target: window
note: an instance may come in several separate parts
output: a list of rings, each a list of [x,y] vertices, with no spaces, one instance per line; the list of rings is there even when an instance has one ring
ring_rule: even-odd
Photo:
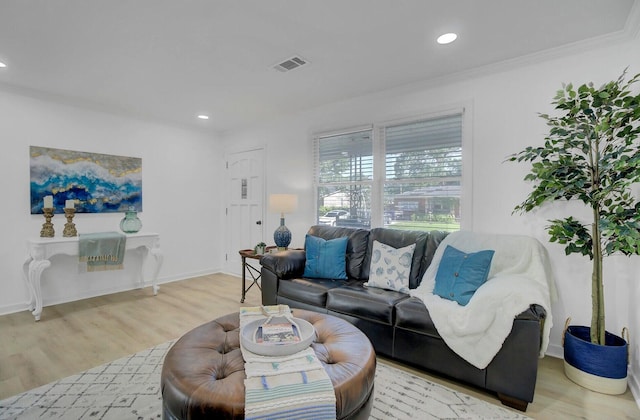
[[[462,171],[462,112],[442,116],[381,124],[374,124],[372,128],[354,130],[337,134],[317,135],[314,140],[318,218],[318,223],[340,226],[366,227],[387,226],[400,229],[453,231],[460,229]],[[342,217],[332,217],[331,212],[337,210],[345,211]]]
[[[419,230],[459,230],[462,169],[462,114],[380,127],[380,139],[384,146],[384,176],[382,197],[384,208],[384,225],[394,225]]]
[[[318,211],[318,223],[332,225],[369,227],[371,218],[371,197],[373,182],[373,145],[371,128],[352,132],[317,137],[315,143],[315,165],[316,171],[315,184],[317,189]]]

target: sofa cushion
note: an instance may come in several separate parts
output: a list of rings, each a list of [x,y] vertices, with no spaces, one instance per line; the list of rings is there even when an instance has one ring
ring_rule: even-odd
[[[322,238],[307,234],[305,238],[305,245],[306,259],[303,277],[310,277],[332,279],[348,279],[345,271],[346,251],[348,238],[345,237],[326,240]]]
[[[325,307],[327,299],[327,292],[331,289],[343,285],[343,281],[316,278],[308,279],[296,278],[298,279],[282,280],[279,281],[278,295],[297,301],[302,302],[323,308]]]
[[[369,280],[364,284],[369,287],[376,287],[408,293],[409,289],[409,279],[413,256],[416,245],[412,244],[401,248],[396,248],[382,243],[378,241],[374,241],[372,252]]]
[[[443,298],[455,301],[459,304],[463,306],[467,304],[477,289],[486,281],[491,265],[491,261],[494,254],[494,250],[484,250],[472,253],[465,253],[449,245],[447,245],[439,263],[435,279],[435,285],[433,293]]]
[[[345,285],[332,289],[327,292],[327,301],[326,306],[327,310],[375,321],[389,325],[393,325],[394,319],[394,306],[399,302],[408,298],[407,294],[394,291],[365,287],[363,282],[353,281]]]
[[[346,273],[349,278],[356,279],[362,279],[363,266],[368,247],[369,230],[344,227],[336,227],[321,225],[316,225],[309,229],[308,234],[328,240],[336,238],[344,237],[348,238],[346,253]]]
[[[424,303],[419,298],[411,297],[400,302],[396,306],[396,315],[395,324],[396,328],[400,328],[428,335],[434,337],[440,337],[427,309]]]

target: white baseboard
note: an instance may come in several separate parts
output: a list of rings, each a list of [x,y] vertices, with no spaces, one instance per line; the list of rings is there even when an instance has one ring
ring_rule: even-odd
[[[632,369],[629,373],[628,382],[629,387],[637,405],[640,409],[640,372],[634,372]]]
[[[564,358],[564,349],[562,345],[554,344],[549,344],[547,350],[545,354],[550,356],[562,359]]]
[[[88,291],[84,293],[61,296],[53,298],[43,297],[43,307],[71,302],[105,295],[139,289],[139,284],[134,284],[111,288],[96,289]],[[196,277],[220,273],[220,269],[212,269],[195,272],[187,273],[175,276],[159,278],[157,282],[158,286],[164,284]],[[0,315],[6,315],[29,310],[29,302],[25,301],[21,303],[16,303],[8,305],[0,306]],[[151,281],[145,281],[141,288],[151,287]]]
[[[233,272],[222,271],[219,273],[235,277],[239,279],[241,279],[241,274]],[[247,281],[249,281],[252,279],[248,278]]]
[[[21,303],[17,303],[9,305],[0,306],[0,316],[23,311],[28,310],[28,302],[24,301],[26,302]]]
[[[158,284],[170,283],[172,282],[184,280],[196,277],[222,273],[220,269],[210,269],[208,270],[203,270],[195,272],[185,273],[178,275],[169,277],[165,277],[158,279]],[[145,286],[150,285],[150,282],[147,283],[149,284],[145,283]]]

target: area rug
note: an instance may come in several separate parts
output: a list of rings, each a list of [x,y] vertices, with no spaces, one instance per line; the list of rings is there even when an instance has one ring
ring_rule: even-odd
[[[160,376],[164,357],[174,341],[170,341],[154,347],[0,401],[0,419],[37,419],[146,420],[161,418]],[[375,420],[402,419],[529,419],[522,414],[500,406],[494,405],[416,376],[379,361],[376,372],[374,403],[370,418]]]

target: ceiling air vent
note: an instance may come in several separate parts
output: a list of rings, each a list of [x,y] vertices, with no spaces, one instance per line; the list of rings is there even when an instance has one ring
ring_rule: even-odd
[[[302,66],[309,63],[306,60],[298,56],[293,56],[279,63],[274,66],[275,69],[281,72],[286,72]]]

